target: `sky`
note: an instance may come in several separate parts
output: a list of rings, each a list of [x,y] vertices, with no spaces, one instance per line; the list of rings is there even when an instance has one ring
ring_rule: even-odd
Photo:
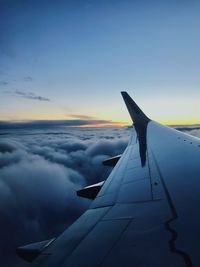
[[[112,124],[118,125],[131,124],[130,119],[119,91],[127,91],[150,118],[165,124],[200,124],[200,55],[199,51],[200,43],[200,1],[174,1],[100,0],[65,1],[37,0],[0,0],[0,121],[64,120],[67,125],[94,126]]]

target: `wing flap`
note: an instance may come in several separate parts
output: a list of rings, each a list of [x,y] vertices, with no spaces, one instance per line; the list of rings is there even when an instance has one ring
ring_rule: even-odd
[[[118,155],[107,159],[102,162],[102,164],[106,166],[110,166],[114,167],[117,163],[121,157],[121,155]]]
[[[105,181],[103,181],[89,186],[87,186],[77,191],[77,195],[81,197],[91,199],[95,199],[95,198],[101,189]]]
[[[53,239],[38,242],[26,245],[27,246],[18,247],[16,250],[18,256],[29,262],[31,262],[37,258],[42,252],[45,249],[55,240],[55,238],[51,238]]]

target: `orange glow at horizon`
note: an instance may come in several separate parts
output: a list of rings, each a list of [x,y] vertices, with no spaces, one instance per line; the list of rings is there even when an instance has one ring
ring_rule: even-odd
[[[106,123],[92,124],[81,125],[69,126],[64,126],[62,127],[71,128],[89,128],[106,127],[119,127],[132,126],[133,124],[134,123],[130,120],[131,121],[121,122],[110,122]],[[158,120],[156,121],[164,125],[174,126],[191,125],[200,125],[200,121],[195,121],[197,120],[191,121],[184,121],[168,120],[164,121]]]
[[[108,120],[106,121],[105,117],[103,118],[94,119],[97,120],[105,120],[105,122],[101,123],[90,124],[90,123],[82,125],[64,125],[61,127],[72,128],[85,128],[106,127],[118,127],[131,126],[133,123],[131,119],[124,121],[125,120],[115,121]],[[178,119],[180,120],[174,119],[163,119],[156,117],[158,118],[153,117],[155,118],[149,118],[152,119],[154,121],[156,121],[164,125],[178,126],[185,125],[200,125],[200,119],[194,119],[194,118],[190,120],[184,119]],[[12,120],[1,120],[0,118],[1,121],[20,122],[42,121],[56,121],[69,120],[71,119],[61,118],[57,119],[56,117],[52,118],[44,117],[44,118],[24,119],[20,119],[20,118]]]
[[[11,104],[17,103],[17,107],[16,112],[13,111],[13,108],[8,108],[1,112],[0,116],[0,120],[5,121],[24,122],[38,120],[53,120],[57,121],[62,120],[80,120],[80,125],[75,125],[70,127],[96,127],[117,126],[126,126],[133,125],[129,114],[122,99],[116,97],[116,99],[107,100],[98,104],[91,102],[91,106],[88,99],[86,103],[80,107],[72,103],[70,110],[66,109],[59,105],[52,102],[32,102],[25,99],[21,99],[17,102],[15,99],[11,99],[12,100]],[[182,97],[176,95],[173,99],[171,96],[163,95],[162,99],[160,96],[149,96],[149,95],[144,98],[136,99],[138,105],[149,118],[165,125],[191,125],[200,124],[200,101],[198,96]],[[5,97],[5,103],[9,100]],[[88,124],[83,124],[88,122]]]
[[[116,126],[121,127],[130,125],[131,123],[130,124],[127,122],[111,122],[113,121],[105,123],[89,124],[82,125],[68,126],[64,126],[62,127],[71,128],[89,128],[104,127]]]

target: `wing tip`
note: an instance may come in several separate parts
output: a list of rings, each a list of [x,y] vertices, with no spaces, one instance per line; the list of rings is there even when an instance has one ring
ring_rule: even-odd
[[[130,96],[126,91],[121,91],[121,94],[123,98],[128,110],[130,115],[133,122],[134,123],[138,123],[138,124],[143,122],[146,121],[146,122],[150,121],[150,120],[139,107]]]
[[[125,91],[121,91],[121,95],[123,96],[129,94]]]

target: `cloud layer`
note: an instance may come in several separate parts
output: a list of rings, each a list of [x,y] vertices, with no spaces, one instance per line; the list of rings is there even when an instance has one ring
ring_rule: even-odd
[[[108,157],[121,153],[126,148],[129,132],[127,128],[122,129],[118,128],[102,129],[68,129],[52,128],[51,131],[42,129],[33,130],[21,129],[7,132],[1,131],[3,138],[0,142],[0,211],[1,215],[0,224],[0,266],[5,267],[27,266],[15,254],[15,248],[21,245],[50,238],[59,234],[81,214],[88,206],[90,202],[76,196],[76,191],[86,185],[94,183],[105,179],[108,174],[109,169],[100,163]]]
[[[52,127],[46,128],[24,128],[16,129],[0,129],[1,138],[0,145],[0,237],[0,266],[5,267],[20,267],[27,266],[25,262],[18,258],[15,253],[15,248],[22,245],[51,238],[59,234],[78,217],[90,204],[90,200],[85,200],[76,196],[76,191],[84,186],[104,180],[108,175],[111,170],[100,163],[108,157],[122,153],[126,146],[130,133],[130,128],[83,128],[79,129],[75,128]],[[189,132],[196,136],[200,136],[200,129],[184,127],[184,131]]]

